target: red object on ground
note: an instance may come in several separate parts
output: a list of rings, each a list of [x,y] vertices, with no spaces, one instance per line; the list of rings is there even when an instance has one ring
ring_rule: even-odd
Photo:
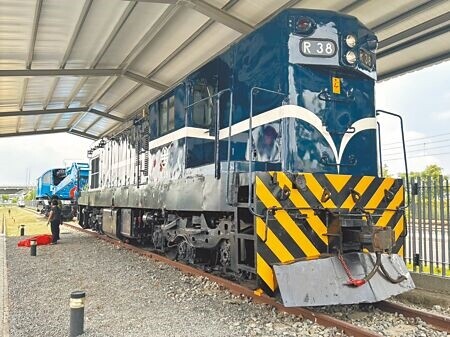
[[[30,242],[31,240],[35,240],[37,243],[37,245],[47,245],[51,243],[52,241],[52,236],[47,234],[43,234],[19,241],[18,244],[19,247],[30,247]]]

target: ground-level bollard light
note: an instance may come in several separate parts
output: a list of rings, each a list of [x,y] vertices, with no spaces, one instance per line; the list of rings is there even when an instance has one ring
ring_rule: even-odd
[[[25,234],[25,225],[20,225],[20,236],[24,236]]]
[[[32,256],[36,256],[37,254],[37,241],[35,240],[30,240],[30,255]]]
[[[85,295],[85,291],[76,291],[71,293],[70,300],[70,337],[74,337],[83,334],[84,330],[84,313]]]

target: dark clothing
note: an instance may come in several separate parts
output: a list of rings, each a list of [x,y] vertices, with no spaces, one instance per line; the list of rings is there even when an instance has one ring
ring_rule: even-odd
[[[59,220],[53,220],[49,223],[51,223],[52,243],[57,243],[57,241],[61,238],[59,237],[60,233],[60,224]]]
[[[54,205],[53,205],[51,209],[52,213],[50,221],[51,225],[52,239],[52,243],[57,243],[57,242],[60,238],[60,229],[59,227],[62,221],[61,210],[58,206]]]
[[[52,219],[49,220],[52,221],[58,221],[60,224],[62,221],[62,215],[61,208],[57,206],[53,206],[51,207],[52,215]]]

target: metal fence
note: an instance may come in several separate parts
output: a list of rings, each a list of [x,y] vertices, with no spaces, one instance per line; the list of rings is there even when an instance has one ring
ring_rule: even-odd
[[[36,208],[37,206],[37,200],[25,200],[25,203],[26,207],[32,208]]]
[[[411,189],[409,199],[409,206],[406,211],[408,230],[408,235],[405,240],[406,252],[405,259],[409,266],[416,272],[425,273],[445,277],[450,277],[450,243],[449,238],[450,206],[449,183],[448,179],[442,176],[437,177],[421,177],[411,178],[410,183]]]

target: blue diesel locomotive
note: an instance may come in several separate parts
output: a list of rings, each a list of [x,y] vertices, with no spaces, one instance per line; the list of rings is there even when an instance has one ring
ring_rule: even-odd
[[[79,202],[80,226],[94,229],[119,238],[148,244],[174,258],[227,273],[238,279],[256,280],[256,286],[271,296],[280,296],[285,306],[310,306],[378,301],[413,288],[413,283],[402,259],[405,234],[404,188],[401,180],[378,177],[377,126],[374,98],[377,37],[354,17],[329,11],[290,9],[282,12],[196,70],[148,105],[147,113],[129,128],[106,140],[102,139],[87,152],[91,160],[90,190],[82,192]]]

